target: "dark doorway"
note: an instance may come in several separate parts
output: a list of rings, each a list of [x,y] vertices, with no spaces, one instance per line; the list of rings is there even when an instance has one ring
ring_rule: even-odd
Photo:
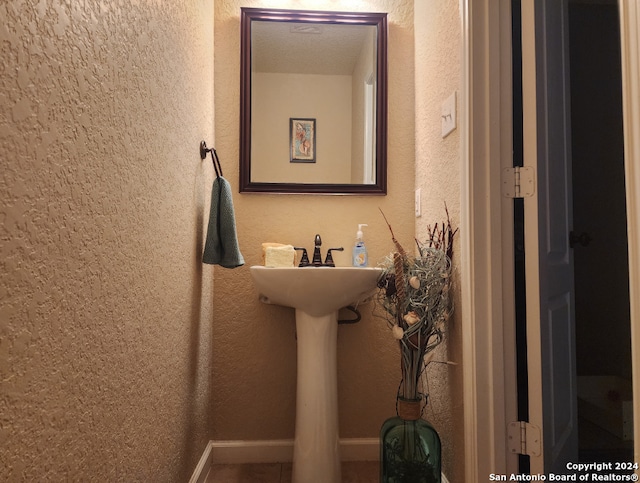
[[[631,347],[624,158],[619,18],[616,0],[569,0],[569,7],[572,172],[573,194],[573,243],[575,295],[576,365],[578,380],[578,413],[579,459],[585,462],[633,461],[633,404],[631,390]],[[514,222],[517,368],[518,376],[518,419],[528,421],[528,397],[524,249],[524,213],[522,200],[514,200]],[[522,102],[520,0],[512,0],[513,78],[513,142],[514,166],[522,166]],[[520,456],[519,472],[529,474],[529,460],[527,456]]]
[[[569,9],[574,235],[576,342],[578,385],[579,457],[585,461],[633,461],[631,348],[626,208],[625,193],[621,63],[618,9],[615,1],[592,1],[570,0]]]

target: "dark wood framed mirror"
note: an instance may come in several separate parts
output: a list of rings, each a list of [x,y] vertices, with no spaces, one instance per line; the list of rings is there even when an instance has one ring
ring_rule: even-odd
[[[386,195],[387,170],[387,13],[363,13],[241,8],[240,162],[240,193],[293,193]]]

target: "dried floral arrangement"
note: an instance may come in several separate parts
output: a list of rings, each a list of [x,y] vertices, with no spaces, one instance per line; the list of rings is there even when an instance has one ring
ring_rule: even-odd
[[[398,395],[403,398],[413,400],[419,399],[418,384],[421,374],[428,363],[425,359],[425,355],[437,347],[443,340],[446,323],[452,314],[453,304],[450,294],[454,235],[459,231],[452,228],[448,211],[445,205],[447,220],[442,223],[427,227],[428,237],[424,242],[416,241],[418,255],[413,255],[408,253],[396,239],[391,226],[383,212],[380,210],[389,228],[396,250],[384,259],[380,265],[383,270],[378,286],[377,304],[384,309],[386,320],[395,338],[399,341],[401,356],[402,380]]]

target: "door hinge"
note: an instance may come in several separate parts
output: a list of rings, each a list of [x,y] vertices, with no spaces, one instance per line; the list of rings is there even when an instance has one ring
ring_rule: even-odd
[[[512,167],[508,168],[503,168],[502,175],[502,196],[509,198],[521,198],[530,197],[535,194],[534,171],[533,167]]]
[[[508,423],[507,432],[507,440],[508,448],[511,453],[535,456],[540,456],[541,452],[541,436],[540,429],[536,426],[527,422],[521,421]]]

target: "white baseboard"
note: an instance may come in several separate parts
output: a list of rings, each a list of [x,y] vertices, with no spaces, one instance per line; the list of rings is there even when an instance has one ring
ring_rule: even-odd
[[[212,458],[213,450],[212,452],[213,447],[212,440],[207,445],[188,483],[204,483],[211,467],[213,463]]]
[[[243,440],[237,441],[212,441],[213,453],[213,460],[214,464],[266,463],[291,462],[293,457],[293,440],[255,440],[251,441]]]
[[[215,464],[263,463],[292,462],[294,440],[256,440],[254,441],[212,441],[213,455],[212,459]],[[379,438],[350,438],[340,440],[340,453],[342,461],[374,461],[379,460]]]
[[[293,440],[259,440],[255,441],[210,441],[207,445],[203,454],[191,478],[189,483],[204,483],[211,466],[215,464],[275,463],[284,463],[291,462],[293,458]],[[342,461],[379,461],[379,438],[352,438],[340,440],[340,452]],[[449,483],[446,477],[442,474],[442,483]]]
[[[380,461],[380,451],[379,438],[351,438],[349,439],[341,439],[340,441],[341,461]]]

